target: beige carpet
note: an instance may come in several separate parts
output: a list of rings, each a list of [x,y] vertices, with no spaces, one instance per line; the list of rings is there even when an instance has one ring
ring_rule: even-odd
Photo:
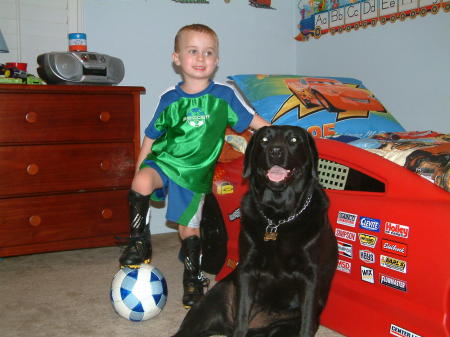
[[[139,323],[131,322],[118,316],[112,308],[109,297],[109,293],[111,281],[118,268],[117,260],[121,250],[119,247],[110,247],[12,257],[0,259],[0,336],[5,337],[137,337],[145,336],[152,337],[167,337],[175,333],[186,312],[181,303],[181,283],[182,265],[177,258],[179,243],[176,233],[155,235],[153,239],[154,252],[153,264],[165,274],[169,289],[168,301],[163,311],[155,318]],[[321,327],[316,337],[336,337],[341,335]]]

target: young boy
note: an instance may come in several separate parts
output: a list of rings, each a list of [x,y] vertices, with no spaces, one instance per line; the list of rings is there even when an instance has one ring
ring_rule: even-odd
[[[172,56],[174,64],[180,69],[183,81],[163,93],[153,118],[145,131],[145,135],[138,159],[138,168],[129,193],[130,211],[130,239],[119,260],[121,266],[134,266],[150,261],[152,252],[149,225],[145,222],[149,206],[149,198],[163,200],[168,195],[167,219],[178,224],[179,235],[182,241],[182,249],[184,257],[183,293],[183,304],[188,309],[203,296],[203,280],[200,268],[200,234],[199,227],[204,197],[211,189],[214,166],[223,146],[225,129],[229,125],[239,133],[250,127],[256,129],[270,124],[259,116],[251,114],[230,87],[215,83],[211,79],[218,65],[218,39],[216,33],[209,27],[198,23],[180,28],[175,38],[175,46]]]

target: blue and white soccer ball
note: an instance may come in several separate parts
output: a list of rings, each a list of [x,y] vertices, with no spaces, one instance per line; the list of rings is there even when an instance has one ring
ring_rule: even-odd
[[[147,320],[159,314],[165,306],[167,298],[167,283],[162,273],[155,267],[149,264],[142,264],[140,268],[134,269],[125,267],[117,272],[113,279],[110,293],[112,304],[116,312],[121,316],[131,321],[140,321]]]

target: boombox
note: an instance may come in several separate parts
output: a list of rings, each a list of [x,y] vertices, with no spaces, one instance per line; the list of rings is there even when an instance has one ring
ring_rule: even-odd
[[[37,71],[39,76],[48,84],[77,84],[116,85],[123,79],[125,70],[123,63],[120,59],[103,54],[91,52],[50,52],[38,56],[37,59],[38,66]]]

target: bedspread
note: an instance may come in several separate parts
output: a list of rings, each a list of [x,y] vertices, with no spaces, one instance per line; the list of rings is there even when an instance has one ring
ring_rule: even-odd
[[[349,144],[362,148],[381,156],[416,173],[444,189],[450,192],[450,134],[443,134],[432,131],[425,131],[419,132],[398,132],[377,134],[368,138],[363,138],[355,140],[349,142]]]

